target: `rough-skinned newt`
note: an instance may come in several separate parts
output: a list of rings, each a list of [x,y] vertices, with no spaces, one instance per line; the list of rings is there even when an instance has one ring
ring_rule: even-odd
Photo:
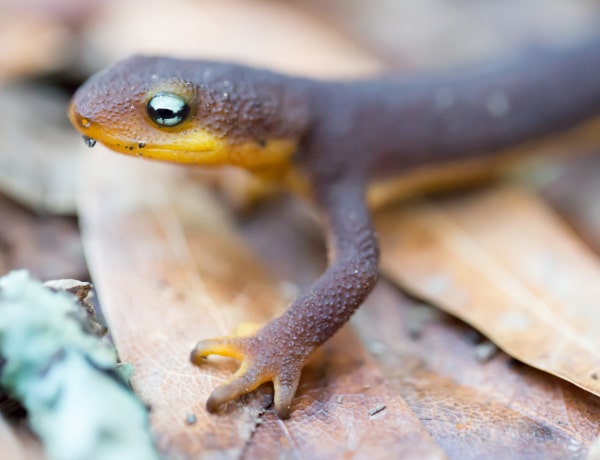
[[[600,135],[600,37],[569,48],[537,50],[508,60],[436,75],[386,76],[358,81],[320,81],[294,77],[234,64],[139,56],[131,57],[91,77],[74,95],[69,115],[72,122],[90,144],[96,140],[121,153],[171,162],[198,165],[237,165],[266,178],[285,181],[291,176],[301,177],[323,216],[329,252],[329,265],[325,272],[280,315],[250,337],[226,337],[199,341],[190,357],[195,364],[212,354],[234,357],[242,362],[236,374],[212,392],[206,407],[211,410],[272,380],[274,387],[274,406],[281,418],[289,415],[302,368],[309,355],[345,324],[375,286],[378,276],[379,248],[366,201],[367,185],[376,180],[419,174],[435,187],[434,170],[487,170],[473,165],[520,151],[521,146],[584,127],[586,138]]]

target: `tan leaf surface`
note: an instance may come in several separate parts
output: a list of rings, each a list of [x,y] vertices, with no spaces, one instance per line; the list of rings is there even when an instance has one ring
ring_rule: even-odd
[[[363,0],[289,0],[300,8],[309,9],[337,24],[357,41],[379,56],[384,56],[389,63],[410,63],[414,66],[444,68],[462,61],[476,61],[497,54],[520,48],[525,44],[559,40],[597,28],[598,4],[593,0],[532,0],[470,1],[467,8],[464,3],[445,0],[373,0],[367,2]]]
[[[15,429],[8,424],[0,414],[0,446],[2,446],[2,458],[9,460],[43,460],[45,457],[40,446],[38,441],[34,439],[22,429]]]
[[[67,98],[60,90],[46,86],[13,83],[0,86],[0,106],[11,107],[11,116],[0,119],[0,191],[40,213],[63,214],[76,214],[76,187],[78,180],[78,158],[76,146],[80,145],[80,140],[66,123],[65,117]]]
[[[596,252],[600,254],[600,203],[598,199],[600,195],[600,155],[595,154],[577,158],[557,165],[550,179],[541,184],[541,188],[544,198],[548,200],[563,217]]]
[[[4,44],[0,49],[0,81],[17,77],[56,70],[64,65],[73,44],[70,31],[55,18],[22,9],[17,9],[9,2],[0,2],[0,41]]]
[[[441,449],[437,447],[401,396],[391,387],[354,333],[347,326],[319,351],[304,371],[295,406],[295,413],[289,421],[282,422],[270,411],[252,439],[247,450],[247,458],[257,459],[272,458],[299,458],[322,459],[342,458],[371,459],[387,458],[391,452],[402,452],[403,458],[416,459],[446,458]]]
[[[276,452],[293,459],[296,446],[302,446],[302,453],[309,458],[336,458],[342,455],[353,458],[387,458],[391,452],[402,452],[405,458],[437,458],[441,454],[428,442],[423,442],[422,426],[414,423],[414,416],[406,406],[405,402],[383,377],[381,371],[363,345],[349,327],[344,327],[340,333],[322,347],[304,370],[298,395],[296,415],[283,424],[269,413],[264,423],[265,429],[257,431],[248,448],[249,458],[270,458]],[[325,264],[325,251],[322,245],[321,231],[312,218],[307,218],[305,204],[287,197],[266,204],[251,216],[238,223],[246,244],[253,249],[270,270],[288,285],[306,286],[320,274]],[[370,434],[365,436],[362,431],[363,427]],[[377,414],[369,415],[381,409]]]
[[[45,216],[38,216],[8,199],[0,195],[0,277],[11,270],[27,268],[36,277],[43,280],[66,278],[87,279],[87,269],[83,255],[83,250],[76,221],[68,218]]]
[[[426,202],[378,215],[378,225],[383,249],[382,268],[385,274],[417,296],[432,302],[473,325],[510,354],[533,366],[559,376],[595,394],[600,396],[600,319],[598,303],[600,296],[600,266],[597,259],[540,200],[521,190],[509,188],[502,188],[474,194],[468,198]]]
[[[488,343],[475,331],[463,323],[437,310],[402,296],[386,282],[382,282],[353,320],[353,324],[382,367],[384,374],[395,390],[402,395],[434,439],[450,458],[460,459],[529,458],[560,459],[583,458],[600,431],[600,399],[562,380],[519,363],[501,351],[484,360],[477,354],[480,347]]]
[[[380,71],[385,67],[380,60],[365,52],[316,16],[304,13],[284,2],[272,0],[173,0],[167,3],[160,0],[131,0],[127,2],[112,0],[105,2],[104,11],[86,32],[86,40],[91,43],[96,53],[100,53],[100,65],[110,63],[134,53],[164,54],[187,57],[238,61],[288,72],[318,77],[351,76],[370,74]],[[93,63],[98,65],[98,59]]]
[[[599,432],[600,399],[562,380],[519,363],[502,352],[482,354],[492,345],[473,329],[434,308],[409,300],[383,280],[373,294],[352,320],[352,325],[382,368],[377,374],[365,377],[372,386],[382,371],[386,379],[384,396],[389,390],[403,397],[433,438],[450,458],[507,458],[508,451],[511,458],[583,458]],[[285,279],[307,283],[318,274],[323,265],[324,252],[322,244],[314,244],[316,228],[297,205],[289,200],[282,200],[241,223],[248,244],[258,249],[272,271]],[[390,452],[402,452],[412,444],[404,439],[397,449],[387,449],[386,459]],[[316,357],[329,367],[327,351]],[[256,442],[264,438],[259,430],[252,441],[250,453]],[[358,349],[346,345],[345,353],[353,357]],[[372,448],[372,458],[379,458],[379,450]],[[335,417],[327,422],[335,426],[338,421]],[[348,367],[346,373],[355,373],[354,368]],[[339,391],[332,380],[333,391]],[[328,449],[326,442],[319,449]]]
[[[209,416],[203,406],[212,388],[236,368],[223,362],[197,370],[189,361],[189,354],[197,339],[230,334],[239,321],[265,321],[280,303],[277,292],[264,281],[264,277],[232,237],[222,215],[202,189],[186,188],[178,179],[179,170],[126,158],[99,149],[91,158],[89,169],[93,172],[84,188],[81,199],[82,227],[89,264],[107,322],[122,360],[131,363],[135,370],[132,381],[137,392],[152,408],[152,422],[160,449],[173,455],[196,455],[200,453],[227,453],[235,457],[255,429],[255,420],[260,414],[260,399],[253,398],[233,407],[226,417]],[[197,416],[196,424],[186,425],[188,414]]]
[[[196,340],[230,333],[243,321],[264,322],[286,304],[280,285],[265,275],[264,271],[233,232],[232,226],[212,198],[199,184],[186,181],[181,168],[146,162],[120,156],[99,149],[91,158],[88,170],[94,171],[85,184],[81,201],[82,226],[90,268],[103,309],[122,360],[133,364],[135,371],[132,381],[137,392],[152,408],[152,422],[161,450],[174,457],[197,458],[215,455],[237,458],[245,453],[251,458],[261,458],[268,453],[276,457],[287,454],[307,458],[329,458],[344,455],[367,457],[377,448],[382,450],[409,445],[414,458],[438,458],[442,455],[400,396],[390,391],[374,363],[368,357],[358,341],[349,331],[341,335],[317,357],[324,355],[305,375],[292,419],[283,425],[269,413],[261,425],[264,392],[244,398],[240,403],[232,403],[223,415],[209,415],[204,408],[204,403],[212,389],[235,369],[234,364],[220,359],[199,369],[190,364],[188,355]],[[192,425],[186,425],[187,414],[195,414],[197,421]],[[371,416],[368,412],[385,403],[385,410]]]

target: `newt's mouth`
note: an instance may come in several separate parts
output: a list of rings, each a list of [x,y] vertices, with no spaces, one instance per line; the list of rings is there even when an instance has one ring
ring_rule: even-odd
[[[232,140],[227,137],[196,126],[185,130],[161,132],[155,128],[135,125],[134,129],[129,129],[136,121],[125,119],[118,122],[113,126],[106,126],[82,115],[72,103],[68,113],[71,123],[82,135],[87,147],[93,147],[98,142],[119,153],[167,162],[208,166],[233,165],[240,166],[250,170],[281,168],[288,163],[291,156],[297,148],[297,143],[291,139],[277,138],[258,141],[251,139],[241,142]],[[135,137],[131,137],[130,132],[138,133]]]
[[[132,138],[122,131],[119,126],[109,127],[98,123],[90,117],[86,117],[79,112],[73,103],[69,109],[68,117],[73,125],[81,134],[86,145],[91,148],[100,143],[112,150],[120,153],[163,161],[180,163],[204,165],[220,165],[228,163],[228,156],[229,144],[227,140],[201,130],[193,130],[187,133],[166,133],[152,132],[148,133],[148,138]],[[123,120],[123,125],[131,121]]]

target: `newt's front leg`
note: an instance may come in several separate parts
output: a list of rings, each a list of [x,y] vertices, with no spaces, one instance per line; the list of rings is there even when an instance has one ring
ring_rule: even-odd
[[[317,187],[316,196],[317,202],[323,211],[326,221],[330,264],[324,274],[299,297],[284,314],[269,323],[252,337],[231,337],[203,340],[197,344],[191,355],[192,362],[198,364],[207,356],[213,354],[232,357],[241,360],[240,368],[230,379],[214,390],[207,402],[207,408],[212,411],[222,404],[254,390],[263,383],[271,381],[274,385],[274,403],[276,412],[283,418],[289,416],[292,401],[298,385],[302,368],[310,354],[344,325],[374,287],[378,276],[378,248],[369,213],[365,205],[364,188],[360,182],[346,181],[338,184],[332,184],[321,190]]]

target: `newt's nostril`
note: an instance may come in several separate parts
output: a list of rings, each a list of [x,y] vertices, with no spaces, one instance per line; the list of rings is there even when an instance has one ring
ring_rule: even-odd
[[[68,113],[68,117],[72,123],[79,131],[86,130],[92,126],[92,122],[91,118],[86,117],[81,114],[77,109],[74,103],[72,103],[69,108]]]

